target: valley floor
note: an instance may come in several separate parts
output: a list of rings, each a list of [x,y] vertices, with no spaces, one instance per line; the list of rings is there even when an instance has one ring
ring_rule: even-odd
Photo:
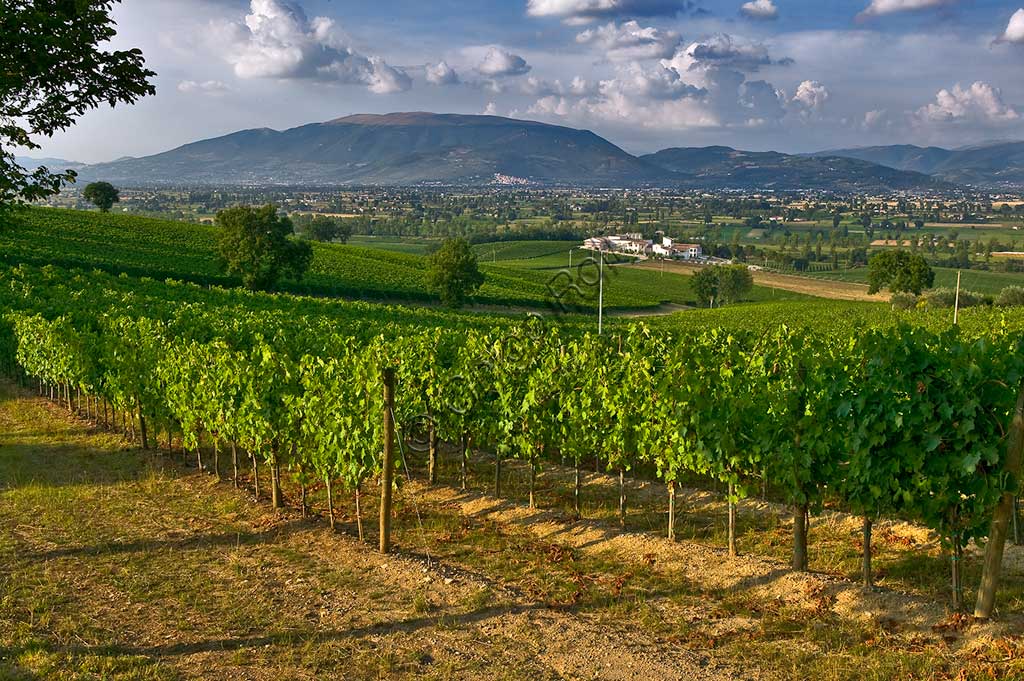
[[[671,542],[655,535],[656,511],[638,509],[625,533],[607,519],[572,522],[561,509],[531,510],[520,503],[410,480],[403,483],[395,512],[397,553],[383,557],[372,548],[376,527],[372,485],[363,494],[367,543],[357,541],[352,499],[338,500],[339,529],[333,533],[322,518],[302,518],[297,509],[279,512],[254,501],[245,477],[241,490],[185,464],[179,455],[140,451],[42,399],[0,382],[0,679],[276,679],[355,678],[621,679],[944,678],[1022,678],[1024,644],[1005,635],[1015,620],[970,627],[932,599],[885,590],[867,594],[842,577],[824,574],[794,575],[772,556],[728,558],[716,547],[697,541]],[[614,489],[610,477],[589,475],[587,492],[592,504]],[[655,485],[631,485],[631,503],[654,505],[661,492]],[[570,472],[560,468],[541,476],[539,490],[553,495]],[[713,503],[705,493],[680,495],[695,508]],[[767,514],[767,505],[750,502],[745,513]],[[317,513],[321,490],[311,489]]]

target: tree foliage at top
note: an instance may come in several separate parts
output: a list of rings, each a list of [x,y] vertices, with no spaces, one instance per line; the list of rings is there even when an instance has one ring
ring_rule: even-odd
[[[294,231],[292,223],[288,217],[278,215],[276,206],[268,204],[262,207],[241,206],[219,211],[216,217],[216,223],[222,230],[218,243],[218,250],[223,269],[229,274],[241,277],[244,287],[252,290],[270,290],[282,277],[301,279],[310,266],[313,257],[311,245],[288,238]]]
[[[479,269],[476,256],[471,250],[469,242],[462,238],[446,239],[440,249],[431,255],[427,279],[428,288],[439,295],[444,304],[454,308],[462,307],[479,289],[484,281],[484,275]]]
[[[899,250],[885,251],[871,257],[868,266],[869,293],[873,294],[887,287],[891,293],[909,292],[918,295],[925,289],[932,287],[935,275],[925,258],[921,255]]]
[[[36,149],[40,146],[33,138],[50,136],[71,126],[79,115],[102,104],[131,103],[156,91],[149,80],[155,73],[145,68],[141,50],[107,50],[100,47],[116,35],[115,24],[109,14],[116,0],[5,0],[0,16],[0,33],[3,37],[3,46],[0,50],[0,209],[21,201],[33,201],[57,193],[64,184],[74,180],[75,172],[53,173],[43,166],[30,172],[16,163],[13,147]]]
[[[750,292],[753,286],[753,278],[748,268],[742,265],[706,266],[691,277],[690,284],[699,304],[704,305],[715,303],[720,305],[739,301]]]
[[[98,207],[104,213],[109,212],[114,203],[120,202],[119,192],[114,186],[107,182],[94,182],[87,185],[83,191],[83,197]]]

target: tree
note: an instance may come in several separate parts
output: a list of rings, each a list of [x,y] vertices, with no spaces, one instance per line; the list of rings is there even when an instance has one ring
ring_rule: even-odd
[[[240,276],[245,287],[251,290],[271,289],[282,276],[299,280],[308,269],[312,260],[312,250],[309,244],[289,239],[294,230],[292,223],[287,217],[279,216],[275,206],[269,204],[262,207],[241,206],[223,210],[217,213],[216,224],[222,229],[217,247],[223,268],[228,274]]]
[[[699,304],[713,304],[714,300],[718,297],[718,290],[719,282],[717,274],[714,267],[708,267],[700,270],[693,275],[690,280],[690,287],[696,297]]]
[[[83,197],[98,207],[100,211],[105,213],[110,211],[111,207],[120,200],[119,192],[114,186],[107,182],[94,182],[87,185],[83,191]]]
[[[704,268],[691,277],[690,286],[700,304],[709,304],[717,300],[720,304],[736,302],[749,292],[753,285],[753,279],[747,267],[743,265],[715,266]]]
[[[102,104],[130,103],[156,91],[149,79],[156,74],[144,67],[143,54],[137,49],[120,51],[100,49],[117,34],[110,12],[116,0],[93,0],[89,2],[71,2],[67,0],[7,0],[0,15],[0,35],[5,36],[0,56],[0,162],[0,208],[24,201],[33,201],[57,193],[63,185],[74,180],[75,172],[52,173],[45,166],[30,172],[17,163],[12,148],[38,149],[40,145],[34,140],[40,136],[48,137],[71,126],[81,114]]]
[[[935,274],[923,256],[900,250],[881,252],[871,258],[868,264],[868,273],[869,293],[876,293],[883,288],[888,288],[891,293],[910,292],[918,295],[925,289],[933,286]]]
[[[484,282],[484,275],[479,270],[476,256],[471,250],[469,242],[461,238],[450,238],[445,240],[440,248],[430,258],[430,265],[426,279],[427,286],[433,292],[438,294],[444,304],[454,308],[462,307]]]
[[[719,291],[719,298],[724,303],[738,302],[753,288],[753,278],[748,268],[742,265],[718,267]]]
[[[296,231],[310,239],[322,242],[335,242],[346,243],[352,235],[352,225],[326,216],[298,214],[292,218]]]

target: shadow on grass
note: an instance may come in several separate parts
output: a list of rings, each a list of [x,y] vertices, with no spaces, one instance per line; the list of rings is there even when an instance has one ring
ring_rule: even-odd
[[[30,442],[8,441],[0,445],[0,491],[32,486],[59,487],[122,483],[137,480],[155,472],[175,478],[182,470],[180,459],[175,459],[160,453],[138,449],[115,450],[74,444],[40,445]]]
[[[26,552],[19,554],[19,558],[27,562],[41,562],[71,557],[91,557],[164,551],[183,551],[204,550],[212,547],[231,546],[248,546],[278,543],[299,531],[309,529],[309,523],[304,520],[294,520],[276,526],[263,532],[226,532],[171,539],[144,539],[126,542],[115,541],[105,542],[89,546],[74,546],[39,552]]]

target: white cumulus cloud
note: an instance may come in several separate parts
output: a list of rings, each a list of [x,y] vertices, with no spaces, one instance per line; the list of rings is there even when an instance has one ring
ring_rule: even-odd
[[[560,80],[549,81],[531,76],[522,82],[521,91],[527,95],[539,97],[553,96],[572,97],[583,97],[594,94],[597,90],[594,84],[578,76],[566,85]]]
[[[942,89],[937,93],[935,102],[920,108],[915,115],[920,122],[945,123],[965,122],[987,124],[991,125],[1016,121],[1022,117],[1015,109],[1004,102],[1000,89],[979,80],[965,89],[958,83],[951,89]]]
[[[798,105],[808,112],[820,113],[830,98],[831,94],[827,87],[816,81],[806,80],[799,84],[795,93],[792,99],[793,103]]]
[[[858,16],[862,18],[874,17],[910,11],[917,11],[955,4],[959,0],[872,0],[868,7]]]
[[[592,45],[602,50],[612,60],[657,59],[671,57],[679,44],[680,36],[677,32],[661,30],[655,27],[643,27],[636,21],[628,21],[620,25],[614,22],[579,33],[576,38],[577,43]]]
[[[778,8],[772,0],[753,0],[742,5],[740,11],[744,15],[752,19],[765,20],[772,20],[777,18],[779,14]]]
[[[670,16],[693,9],[696,4],[691,0],[527,0],[527,14],[536,17],[558,17],[570,24],[583,24],[598,20],[635,17]]]
[[[523,58],[498,47],[491,47],[486,54],[482,61],[475,69],[484,76],[495,77],[516,76],[528,73],[532,69]]]
[[[363,85],[373,93],[384,94],[409,90],[412,81],[405,72],[389,65],[381,58],[361,54],[346,44],[332,19],[324,17],[307,18],[300,7],[284,0],[251,0],[250,11],[241,22],[219,22],[210,25],[210,42],[234,68],[235,75],[242,78],[311,79]]]
[[[215,95],[223,94],[230,91],[230,87],[224,83],[218,80],[197,81],[191,80],[183,80],[178,83],[177,90],[183,93],[193,93]]]
[[[1024,7],[1016,11],[1012,16],[1004,33],[1000,37],[997,42],[1024,44]]]
[[[775,65],[786,66],[792,64],[793,60],[788,58],[776,59],[771,57],[766,47],[762,44],[738,40],[727,34],[717,34],[705,40],[692,43],[675,54],[672,59],[662,63],[675,69],[681,73],[711,68],[731,68],[755,73],[761,67]]]
[[[460,82],[458,73],[443,60],[436,64],[427,64],[425,70],[426,80],[431,83],[437,85],[452,85]]]

